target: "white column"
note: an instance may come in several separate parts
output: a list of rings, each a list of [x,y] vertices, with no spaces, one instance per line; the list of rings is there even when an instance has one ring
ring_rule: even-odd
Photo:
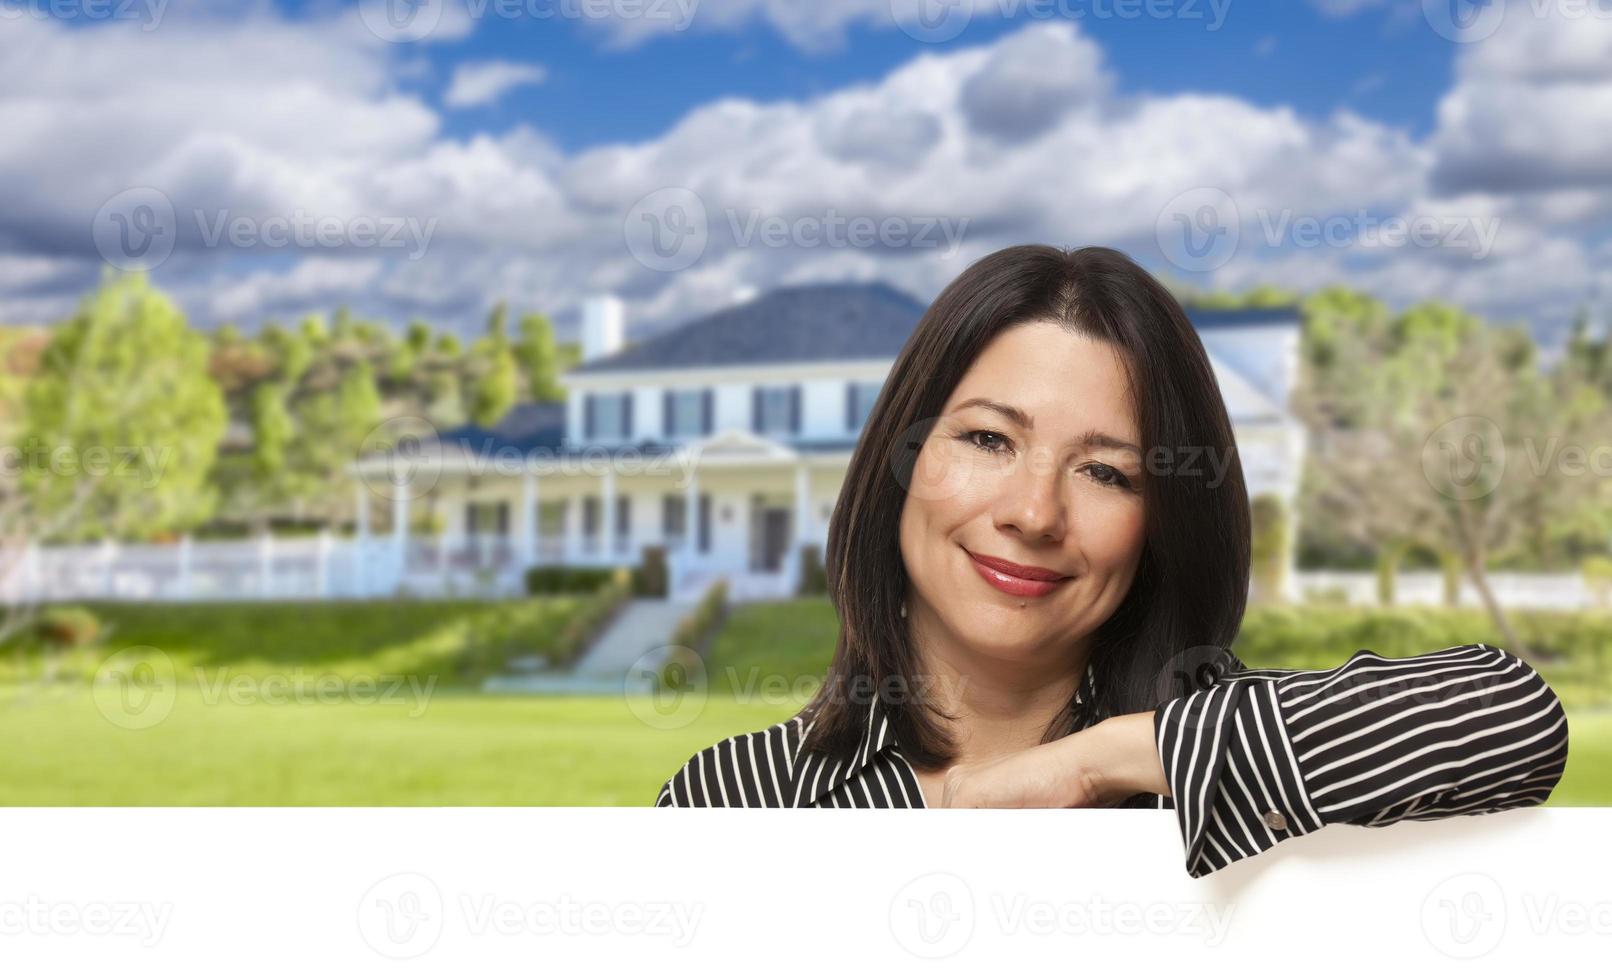
[[[685,529],[684,552],[692,564],[696,559],[698,546],[699,490],[699,482],[696,470],[690,469],[689,482],[685,492]]]
[[[607,465],[602,477],[601,526],[600,544],[607,563],[615,558],[615,549],[616,476],[613,465]]]
[[[518,539],[515,551],[519,566],[523,570],[532,566],[536,560],[538,524],[538,479],[536,474],[527,470],[522,477],[522,490],[520,510],[516,522]]]
[[[805,460],[797,464],[795,472],[795,545],[798,551],[799,546],[809,543],[813,538],[811,532],[812,510],[810,492],[810,475]]]
[[[576,563],[580,554],[580,542],[582,515],[582,497],[574,493],[567,498],[567,507],[565,517],[565,537],[566,559],[567,563]]]
[[[181,536],[177,546],[176,590],[179,598],[188,599],[192,597],[192,538],[186,534]]]

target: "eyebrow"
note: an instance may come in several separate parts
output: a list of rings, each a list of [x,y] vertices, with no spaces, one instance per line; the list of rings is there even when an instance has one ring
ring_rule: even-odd
[[[974,397],[966,400],[957,405],[953,411],[960,411],[973,407],[981,407],[1001,415],[1026,431],[1033,431],[1034,425],[1033,418],[1019,408],[984,397]],[[1138,446],[1096,429],[1089,429],[1077,439],[1078,444],[1118,450],[1127,450],[1140,456],[1141,452]]]

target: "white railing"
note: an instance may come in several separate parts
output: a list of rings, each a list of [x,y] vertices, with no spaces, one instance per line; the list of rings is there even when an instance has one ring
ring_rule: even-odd
[[[1572,610],[1594,608],[1605,603],[1580,573],[1540,573],[1490,572],[1487,581],[1500,606],[1507,609]],[[1296,595],[1301,600],[1338,596],[1351,605],[1379,606],[1376,573],[1363,571],[1304,570],[1296,574]],[[1398,572],[1394,584],[1394,605],[1440,605],[1444,603],[1445,588],[1443,574],[1434,571]],[[1469,580],[1462,578],[1457,605],[1464,607],[1480,607],[1483,600]]]
[[[149,600],[305,599],[415,595],[517,594],[523,589],[522,575],[528,563],[582,566],[634,565],[640,559],[640,542],[622,538],[611,556],[586,546],[586,539],[544,538],[525,550],[511,537],[493,534],[409,538],[401,549],[393,537],[340,538],[324,536],[128,545],[113,543],[28,548],[0,556],[0,603],[80,599]],[[666,550],[671,595],[675,598],[698,597],[716,577],[726,577],[733,601],[783,598],[796,593],[801,573],[799,546],[787,549],[778,572],[756,572],[711,566],[713,555],[689,555],[674,541]],[[1498,602],[1506,609],[1574,610],[1607,607],[1609,595],[1578,573],[1493,573],[1487,577]],[[1377,606],[1377,578],[1372,572],[1311,570],[1297,572],[1291,591],[1299,601],[1330,598],[1361,606]],[[1395,605],[1443,605],[1444,579],[1439,572],[1405,572],[1396,576]],[[1458,605],[1478,608],[1482,601],[1469,581],[1462,581]]]

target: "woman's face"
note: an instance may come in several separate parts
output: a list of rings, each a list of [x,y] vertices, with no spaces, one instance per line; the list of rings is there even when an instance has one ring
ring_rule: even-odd
[[[1062,659],[1116,610],[1131,585],[1143,546],[1142,456],[1126,373],[1119,349],[1051,322],[1033,321],[1003,331],[987,346],[956,386],[918,454],[901,517],[899,545],[911,585],[908,613],[973,655],[1023,662]],[[990,576],[972,555],[1042,568],[1066,577],[1051,584]]]

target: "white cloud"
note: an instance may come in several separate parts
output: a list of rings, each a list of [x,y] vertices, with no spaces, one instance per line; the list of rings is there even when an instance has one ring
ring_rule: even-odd
[[[1473,101],[1444,112],[1430,141],[1347,111],[1319,119],[1218,94],[1121,95],[1100,47],[1068,21],[1034,23],[981,46],[924,50],[883,77],[802,100],[719,99],[696,108],[654,138],[568,153],[528,126],[467,137],[445,136],[438,111],[400,86],[419,53],[351,28],[351,18],[291,21],[262,10],[240,20],[199,22],[172,18],[157,32],[18,21],[0,36],[0,57],[12,70],[0,101],[9,139],[0,142],[0,184],[9,190],[0,239],[0,322],[65,315],[95,274],[91,219],[106,200],[127,187],[156,186],[172,201],[182,228],[173,257],[153,274],[204,325],[231,318],[247,326],[345,302],[363,314],[474,327],[495,299],[556,314],[563,329],[582,294],[608,288],[627,296],[633,325],[674,321],[726,303],[740,285],[759,288],[823,278],[884,279],[925,299],[979,255],[1021,241],[1115,245],[1168,274],[1155,232],[1161,209],[1185,190],[1218,187],[1239,207],[1244,243],[1210,278],[1217,285],[1269,282],[1300,288],[1348,278],[1398,304],[1436,293],[1487,310],[1555,316],[1603,272],[1584,242],[1611,217],[1607,195],[1581,181],[1542,191],[1435,181],[1466,154],[1492,151],[1493,119],[1507,118],[1554,135],[1529,151],[1571,178],[1591,135],[1554,132],[1542,117],[1554,86],[1594,84],[1596,45],[1557,37],[1505,43],[1548,47],[1565,78],[1540,78],[1520,48],[1465,54],[1452,100],[1475,84],[1504,85],[1513,100],[1500,116]],[[346,222],[393,218],[433,224],[423,255],[356,247],[249,252],[206,247],[193,226],[195,211],[255,220],[301,211]],[[1499,220],[1493,251],[1478,261],[1458,248],[1336,248],[1261,241],[1260,219],[1371,214]],[[646,268],[628,250],[626,219],[635,202],[664,187],[689,188],[707,214],[709,238],[697,263],[676,274]],[[735,227],[770,220],[794,234],[834,218],[906,223],[909,241],[852,247],[736,240]],[[963,230],[955,252],[935,232],[919,241],[923,222]],[[872,9],[846,2],[838,17]]]
[[[1438,186],[1452,192],[1475,190],[1514,191],[1612,188],[1612,166],[1608,166],[1608,133],[1612,133],[1612,17],[1600,12],[1570,17],[1568,5],[1544,4],[1533,17],[1534,7],[1519,4],[1501,23],[1499,30],[1484,42],[1465,46],[1457,60],[1455,86],[1440,100],[1432,146],[1438,157],[1433,177]]]
[[[443,98],[444,104],[454,109],[491,104],[513,88],[538,84],[546,79],[546,70],[539,65],[493,60],[465,63],[456,66],[448,89]]]

